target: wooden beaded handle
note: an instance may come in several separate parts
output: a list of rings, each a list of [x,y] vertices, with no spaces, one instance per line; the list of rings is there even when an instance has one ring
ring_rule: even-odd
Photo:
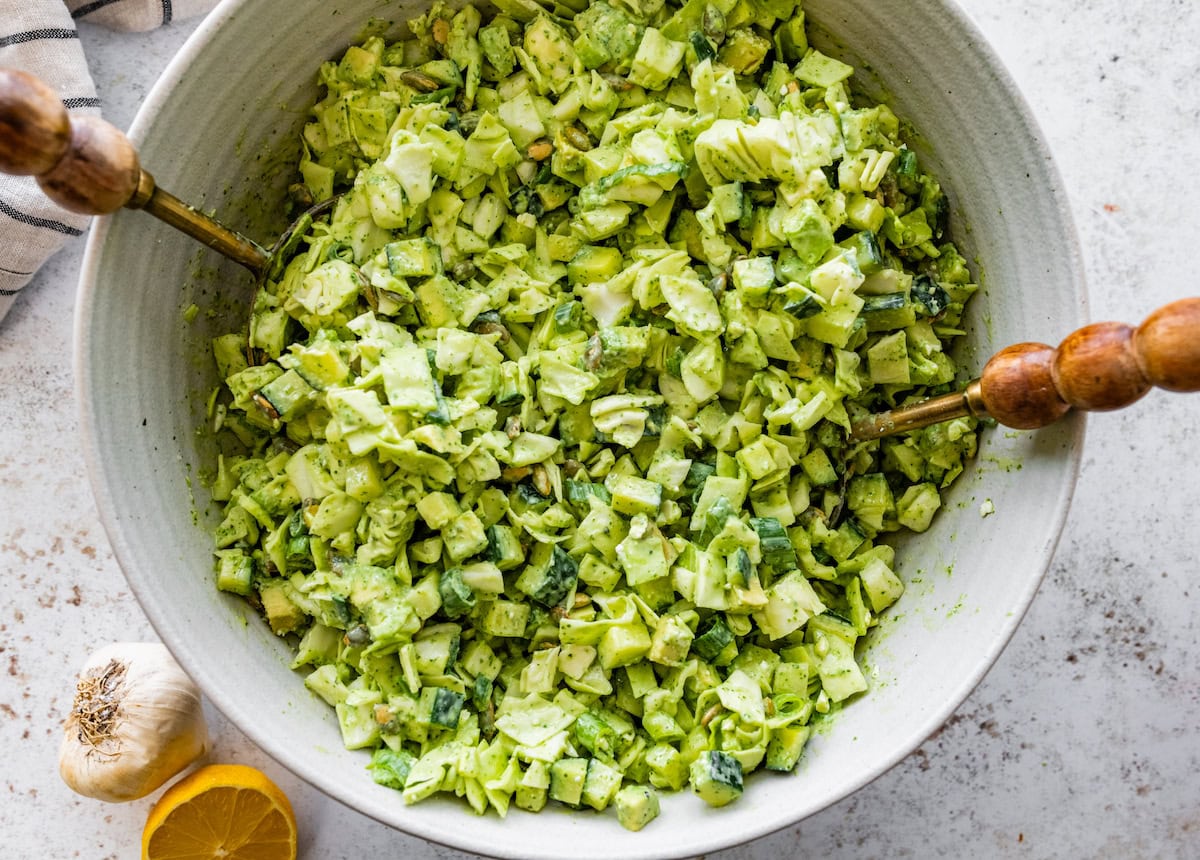
[[[1041,343],[1021,343],[1003,349],[988,361],[979,379],[970,383],[964,391],[869,417],[854,424],[851,436],[858,440],[877,438],[964,416],[991,417],[1003,425],[1019,429],[1035,429],[1054,423],[1072,409],[1103,412],[1129,406],[1155,387],[1177,392],[1200,392],[1200,298],[1184,298],[1156,310],[1136,329],[1123,323],[1105,322],[1090,324],[1070,334],[1057,348]]]
[[[0,173],[34,177],[46,196],[67,210],[88,215],[105,215],[126,207],[144,210],[260,275],[265,271],[269,256],[259,245],[213,220],[159,188],[150,174],[141,168],[136,148],[121,131],[98,117],[71,117],[53,90],[34,76],[16,70],[0,68]]]
[[[100,215],[111,213],[125,206],[137,193],[141,170],[137,152],[125,135],[108,123],[96,117],[70,117],[53,90],[36,78],[14,70],[0,70],[0,171],[16,175],[33,175],[49,198],[64,208],[81,214]]]

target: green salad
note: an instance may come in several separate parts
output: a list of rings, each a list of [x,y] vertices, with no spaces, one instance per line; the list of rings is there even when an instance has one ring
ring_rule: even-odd
[[[210,407],[224,450],[210,486],[225,515],[216,533],[217,587],[248,599],[291,644],[306,687],[334,708],[346,748],[371,750],[369,774],[411,804],[441,792],[462,796],[475,812],[542,809],[548,802],[615,812],[621,824],[636,831],[658,814],[658,791],[688,787],[714,807],[736,801],[751,770],[794,771],[814,725],[869,688],[855,647],[903,591],[888,533],[925,530],[976,444],[975,422],[963,419],[884,441],[849,442],[854,418],[952,388],[957,370],[946,352],[975,284],[946,232],[947,202],[936,180],[923,171],[896,115],[850,89],[851,67],[808,46],[804,14],[793,0],[499,0],[496,17],[435,7],[400,42],[372,36],[320,69],[324,93],[304,130],[299,190],[310,201],[341,195],[328,220],[310,227],[300,253],[258,291],[247,329],[214,340],[222,385]]]

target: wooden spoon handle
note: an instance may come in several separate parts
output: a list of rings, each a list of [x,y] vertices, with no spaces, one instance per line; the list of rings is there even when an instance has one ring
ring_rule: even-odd
[[[988,361],[980,379],[972,381],[964,390],[858,419],[851,428],[851,438],[856,441],[875,439],[966,416],[992,417],[1001,424],[1018,429],[1034,429],[1051,424],[1072,409],[1099,411],[1118,409],[1137,401],[1153,387],[1179,392],[1200,391],[1200,297],[1180,299],[1153,312],[1136,330],[1122,323],[1104,322],[1086,326],[1069,335],[1057,348],[1041,343],[1020,343],[1001,350]]]
[[[49,198],[64,208],[81,214],[102,215],[116,211],[131,201],[137,192],[142,173],[136,149],[123,133],[110,124],[96,117],[70,117],[55,92],[35,77],[13,69],[0,69],[0,172],[16,175],[32,175]]]
[[[251,240],[230,229],[156,186],[153,176],[141,168],[137,149],[119,129],[96,117],[70,117],[55,92],[37,78],[19,71],[0,68],[0,173],[35,176],[46,196],[67,210],[90,215],[106,215],[124,207],[144,210],[250,270],[257,278],[263,276],[270,258],[267,252]]]
[[[1136,329],[1122,323],[1109,322],[1093,323],[1072,333],[1056,348],[1040,343],[1021,343],[1000,351],[986,364],[979,383],[983,409],[1001,424],[1022,430],[1045,426],[1061,418],[1068,410],[1104,411],[1122,408],[1143,397],[1153,386],[1177,392],[1200,391],[1200,298],[1184,298],[1156,310]]]

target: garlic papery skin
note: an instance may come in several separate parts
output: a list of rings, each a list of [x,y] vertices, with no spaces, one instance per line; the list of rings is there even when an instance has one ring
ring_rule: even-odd
[[[146,796],[205,753],[208,748],[208,733],[203,714],[200,690],[178,665],[164,645],[148,643],[114,643],[95,652],[81,670],[60,750],[59,764],[61,777],[76,793],[110,802],[125,802]]]

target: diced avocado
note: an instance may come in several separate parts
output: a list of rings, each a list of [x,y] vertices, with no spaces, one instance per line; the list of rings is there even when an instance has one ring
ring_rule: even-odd
[[[612,506],[615,511],[628,515],[644,514],[649,515],[657,514],[662,504],[662,486],[656,483],[639,477],[612,473],[605,479],[605,486],[612,496]]]
[[[499,117],[512,138],[515,145],[520,148],[526,148],[535,140],[546,135],[546,129],[530,91],[524,91],[516,97],[501,104],[498,110]],[[501,218],[497,218],[482,230],[479,224],[475,224],[475,233],[489,238],[499,227]],[[494,214],[503,216],[502,207]],[[484,199],[499,200],[494,195]]]
[[[575,47],[586,68],[593,69],[610,62],[617,70],[626,67],[637,49],[643,27],[623,10],[601,1],[588,4],[587,8],[575,17],[573,22],[580,35],[575,43]]]
[[[781,59],[789,63],[793,63],[802,59],[808,48],[808,42],[805,30],[805,16],[803,10],[797,10],[792,18],[778,27],[775,32],[775,39],[778,53]]]
[[[777,693],[790,693],[798,695],[807,695],[810,672],[806,654],[802,657],[802,662],[792,662],[793,659],[799,659],[803,653],[803,648],[798,655],[786,653],[788,649],[783,649],[782,661],[776,666],[772,686],[773,690]]]
[[[908,357],[906,335],[904,330],[898,330],[881,338],[868,349],[868,360],[872,382],[879,384],[908,384],[910,380],[910,367]]]
[[[551,764],[549,794],[550,798],[571,806],[578,806],[581,802],[590,760],[583,758],[562,758]]]
[[[434,492],[424,496],[416,503],[416,509],[430,529],[442,530],[462,512],[454,496],[443,492]]]
[[[407,601],[419,618],[426,619],[430,617],[441,608],[441,598],[438,586],[438,576],[436,572],[431,572],[420,580],[408,594]]]
[[[613,374],[625,369],[640,367],[650,347],[650,329],[646,327],[623,325],[602,327],[589,342],[589,348],[599,348],[599,365],[596,372],[603,377]]]
[[[525,30],[524,50],[532,59],[539,73],[549,81],[553,89],[558,92],[564,89],[572,74],[575,60],[575,51],[571,40],[562,28],[543,15],[534,20]]]
[[[882,611],[898,599],[903,592],[904,586],[901,580],[883,560],[876,558],[867,563],[859,573],[859,577],[872,609],[877,613]]]
[[[799,570],[790,573],[773,582],[767,590],[767,606],[753,616],[760,629],[772,639],[779,639],[792,633],[804,626],[812,616],[820,614],[826,609],[812,586]]]
[[[660,810],[657,793],[647,786],[639,785],[629,785],[617,792],[614,803],[617,813],[619,823],[628,830],[639,831],[647,824],[658,816]]]
[[[352,46],[346,50],[339,65],[339,72],[341,76],[356,83],[362,84],[369,83],[379,67],[380,54],[375,51],[365,49],[358,46]]]
[[[332,707],[345,701],[350,693],[339,675],[338,667],[331,663],[319,667],[305,677],[304,685]]]
[[[489,635],[501,637],[520,637],[524,632],[530,616],[531,608],[530,604],[504,600],[495,600],[488,608],[479,623],[480,628]]]
[[[334,492],[324,498],[308,523],[309,531],[313,534],[331,541],[354,530],[362,514],[363,504],[344,492]]]
[[[837,482],[837,474],[828,455],[824,449],[816,448],[801,459],[800,463],[804,471],[814,486],[825,486]]]
[[[767,256],[735,261],[732,268],[732,279],[735,286],[746,298],[759,299],[765,298],[775,282],[775,270],[772,261]]]
[[[846,496],[846,505],[861,522],[874,529],[879,530],[883,528],[884,518],[896,511],[892,492],[885,475],[877,472],[852,478],[848,486]]]
[[[515,66],[515,56],[513,52],[509,31],[498,22],[478,30],[477,37],[484,57],[492,66],[501,78],[506,78],[511,74]]]
[[[598,811],[603,811],[613,800],[621,786],[622,778],[622,772],[614,767],[606,764],[598,759],[593,758],[589,762],[581,797],[583,803]]]
[[[665,38],[659,30],[649,26],[644,32],[633,61],[629,76],[630,81],[649,90],[663,89],[669,81],[681,71],[687,45]]]
[[[404,278],[413,277],[426,277],[438,274],[441,270],[441,261],[440,250],[429,239],[410,239],[390,243],[384,247],[389,271],[393,276]]]
[[[829,220],[817,205],[811,200],[806,199],[795,209],[789,213],[783,224],[786,239],[801,261],[809,265],[815,265],[833,246],[833,233]]]
[[[433,564],[441,558],[444,543],[440,537],[433,537],[425,540],[411,543],[408,548],[409,553],[414,561],[424,564]]]
[[[379,467],[374,459],[362,458],[348,464],[345,471],[345,488],[348,495],[360,502],[367,502],[381,495],[385,491]]]
[[[518,808],[531,812],[540,812],[545,806],[548,799],[548,790],[541,788],[532,788],[522,785],[518,785],[514,797],[514,802]]]
[[[773,730],[766,750],[765,765],[768,770],[787,772],[792,771],[798,762],[804,747],[811,733],[811,727],[806,725],[790,725]]]
[[[655,613],[660,613],[668,610],[677,598],[671,578],[667,576],[643,582],[633,586],[634,591],[641,600]]]
[[[380,735],[380,727],[374,718],[374,708],[370,703],[352,704],[349,698],[335,705],[335,710],[341,732],[343,744],[346,749],[359,749],[373,746],[378,742]]]
[[[671,560],[666,553],[671,548],[661,533],[647,518],[644,514],[638,514],[633,517],[629,533],[616,549],[617,556],[625,572],[626,582],[633,587],[664,577],[668,575]]]
[[[259,598],[272,631],[278,635],[282,635],[295,631],[305,622],[306,616],[303,610],[291,600],[287,593],[285,584],[276,580],[259,585]]]
[[[653,635],[648,659],[653,662],[669,666],[681,666],[686,659],[695,636],[684,620],[677,615],[668,615],[661,617]]]
[[[854,644],[841,636],[825,634],[814,627],[806,631],[806,635],[814,638],[821,637],[826,652],[817,665],[823,690],[832,702],[840,702],[853,695],[865,691],[868,687],[865,677],[854,656]],[[846,625],[849,634],[853,636],[853,629]]]
[[[421,320],[425,325],[432,327],[450,326],[457,324],[463,309],[466,294],[464,289],[444,276],[438,275],[425,280],[415,288],[416,307]]]
[[[873,236],[879,232],[883,225],[886,217],[886,208],[872,196],[868,196],[857,192],[850,195],[846,205],[847,225],[867,232]]]
[[[437,676],[447,673],[456,659],[461,643],[460,631],[457,625],[445,624],[426,627],[413,643],[414,666],[421,675]]]
[[[622,572],[618,569],[608,565],[595,555],[589,554],[582,559],[579,569],[578,578],[585,583],[603,591],[611,591],[616,587],[622,576]]]
[[[469,672],[477,677],[483,677],[494,678],[502,667],[502,662],[493,649],[484,641],[477,639],[469,644],[458,659],[459,664]],[[476,706],[481,706],[481,701],[475,701]],[[486,692],[490,695],[490,686]]]
[[[924,483],[910,486],[896,502],[897,518],[900,524],[916,532],[922,532],[928,529],[934,515],[941,505],[941,498],[935,485],[931,483]]]
[[[646,657],[652,645],[652,639],[645,627],[639,620],[635,619],[628,624],[611,626],[604,632],[598,647],[598,656],[600,664],[607,670],[629,665]]]
[[[442,530],[442,535],[446,552],[450,559],[457,562],[484,551],[489,545],[488,539],[481,521],[472,510],[460,514]]]
[[[772,47],[772,43],[749,28],[739,27],[729,32],[718,54],[718,61],[734,70],[738,75],[749,75],[758,71]]]
[[[796,76],[801,80],[814,86],[823,87],[830,87],[850,77],[854,71],[853,67],[825,55],[811,48],[806,53],[796,69]]]
[[[674,791],[680,790],[688,779],[688,765],[683,759],[679,751],[668,743],[657,743],[646,752],[645,759],[649,772],[649,780],[652,785],[659,788],[667,788]]]

